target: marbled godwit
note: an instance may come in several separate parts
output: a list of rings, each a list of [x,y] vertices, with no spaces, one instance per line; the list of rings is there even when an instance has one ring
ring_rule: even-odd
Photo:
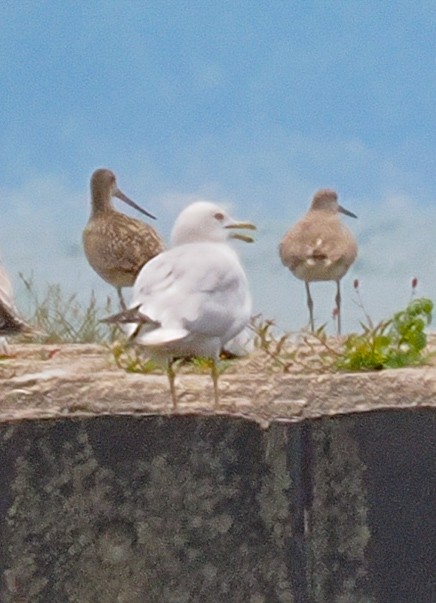
[[[8,354],[8,348],[5,336],[14,335],[30,330],[30,328],[25,321],[20,318],[13,302],[13,294],[10,280],[2,264],[0,262],[0,353],[4,355]]]
[[[310,328],[314,331],[313,302],[310,292],[309,283],[313,281],[335,281],[337,285],[337,292],[335,300],[337,311],[337,332],[341,334],[341,304],[340,281],[354,261],[357,254],[357,245],[354,236],[340,221],[339,212],[352,217],[358,217],[338,204],[336,191],[325,189],[317,192],[314,196],[309,210],[303,218],[299,221],[287,232],[279,246],[279,253],[283,264],[298,278],[305,282],[310,319]]]
[[[123,194],[118,187],[114,173],[107,169],[98,169],[91,176],[91,189],[92,209],[90,218],[83,232],[83,242],[85,254],[92,268],[107,282],[116,288],[122,309],[126,308],[121,289],[132,286],[139,272],[144,265],[164,249],[164,244],[160,237],[151,226],[143,222],[116,211],[112,203],[113,195],[149,217],[155,218]]]
[[[252,305],[246,276],[236,253],[227,243],[229,238],[237,238],[248,242],[252,241],[251,237],[234,232],[236,228],[255,229],[252,224],[235,222],[221,207],[209,202],[201,201],[192,204],[183,210],[175,222],[171,237],[172,248],[156,257],[143,267],[134,285],[133,298],[130,309],[106,319],[109,323],[132,323],[127,328],[131,339],[142,345],[156,358],[166,363],[173,405],[178,406],[174,384],[175,376],[172,365],[174,358],[197,356],[210,358],[215,404],[219,403],[218,376],[216,365],[222,346],[240,332],[248,324]]]

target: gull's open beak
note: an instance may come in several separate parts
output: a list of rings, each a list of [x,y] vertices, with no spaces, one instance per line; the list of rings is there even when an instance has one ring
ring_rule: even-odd
[[[340,204],[338,207],[339,212],[340,212],[350,217],[357,218],[357,217],[355,214],[341,206]]]
[[[142,208],[126,196],[121,190],[117,188],[113,193],[113,195],[143,214],[153,219],[156,219],[156,217]]]
[[[229,229],[241,229],[256,230],[256,226],[250,223],[238,223],[234,222],[223,227]],[[230,238],[241,240],[247,242],[254,242],[254,240],[251,236],[243,234],[237,233],[230,234]]]

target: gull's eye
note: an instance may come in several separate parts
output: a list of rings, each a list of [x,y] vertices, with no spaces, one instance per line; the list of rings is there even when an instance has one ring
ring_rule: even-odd
[[[220,212],[218,212],[214,214],[214,218],[218,220],[219,221],[225,220],[224,219],[224,214]]]

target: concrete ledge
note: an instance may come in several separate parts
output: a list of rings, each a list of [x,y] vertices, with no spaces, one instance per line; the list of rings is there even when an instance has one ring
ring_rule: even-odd
[[[256,422],[265,427],[276,421],[295,422],[319,417],[368,412],[382,409],[421,408],[436,408],[436,367],[429,367],[389,370],[367,373],[351,373],[319,374],[311,372],[288,374],[259,369],[259,361],[253,366],[244,361],[236,361],[231,370],[220,377],[221,402],[219,409],[213,409],[211,380],[208,374],[181,374],[176,378],[180,402],[178,413],[191,415],[224,415],[244,418]],[[158,374],[129,374],[113,365],[109,351],[102,346],[80,345],[45,346],[26,345],[13,347],[15,357],[0,363],[0,422],[33,419],[111,415],[173,415],[166,376]]]

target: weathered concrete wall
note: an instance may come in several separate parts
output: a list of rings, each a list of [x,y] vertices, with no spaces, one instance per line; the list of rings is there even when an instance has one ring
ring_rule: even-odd
[[[92,348],[48,364],[46,350],[0,367],[0,534],[0,603],[282,603],[435,603],[436,586],[433,569],[434,536],[435,442],[436,428],[434,369],[407,370],[361,375],[223,375],[223,403],[216,414],[210,402],[211,387],[206,375],[182,375],[179,386],[183,392],[179,414],[172,414],[165,378],[159,375],[127,375],[108,366],[101,353]],[[351,406],[353,414],[331,416]]]
[[[281,490],[288,485],[286,480],[277,493],[278,510],[268,505],[267,490],[277,490],[274,474],[265,471],[263,434],[253,425],[225,425],[213,421],[142,419],[106,419],[99,420],[27,423],[10,427],[3,434],[3,453],[10,462],[3,462],[3,483],[9,484],[3,535],[6,585],[1,600],[7,603],[21,597],[23,601],[113,602],[223,600],[229,595],[234,600],[256,601],[262,593],[274,593],[273,600],[291,601],[290,588],[283,565],[283,535],[274,547],[266,544],[273,536],[274,515],[286,516],[279,504],[287,506]]]
[[[107,417],[100,419],[28,422],[1,428],[3,584],[1,600],[5,603],[63,601],[82,603],[137,602],[294,602],[294,592],[302,587],[303,577],[294,570],[305,560],[298,548],[299,526],[294,526],[302,493],[297,491],[299,466],[290,455],[299,426],[275,425],[265,432],[253,423],[240,420],[180,418],[165,419],[155,418],[132,419]],[[358,581],[365,567],[364,551],[368,538],[360,461],[345,429],[336,424],[328,437],[339,440],[346,457],[334,477],[340,481],[352,474],[355,485],[351,490],[343,483],[338,512],[342,522],[334,529],[348,568],[336,569],[335,593],[360,602]],[[332,509],[332,500],[326,500],[324,465],[316,461],[311,553],[316,601],[325,601],[322,595],[331,552],[322,527],[326,524],[325,507]],[[326,430],[318,428],[315,440],[324,441]]]
[[[431,528],[434,518],[435,454],[435,415],[429,411],[422,413],[402,411],[319,420],[303,424],[273,424],[267,431],[242,419],[178,417],[168,418],[101,417],[95,419],[30,421],[0,426],[1,538],[1,603],[44,603],[58,600],[66,603],[161,602],[311,603],[434,603],[435,585],[433,568],[434,544]],[[409,436],[416,431],[420,434],[415,443]],[[389,437],[380,437],[389,427]]]

